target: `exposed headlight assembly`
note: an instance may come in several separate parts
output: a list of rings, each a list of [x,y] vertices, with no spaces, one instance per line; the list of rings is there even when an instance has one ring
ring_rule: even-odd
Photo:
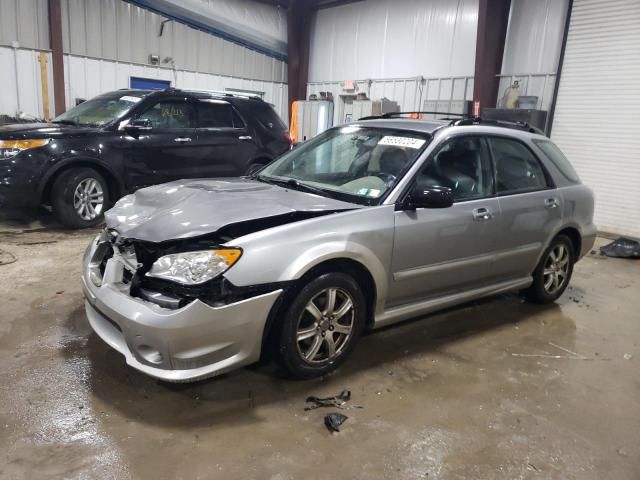
[[[218,276],[234,265],[243,253],[239,248],[226,248],[201,251],[194,251],[165,255],[155,261],[146,276],[167,280],[187,285],[194,285],[201,284]]]
[[[25,150],[44,146],[49,143],[49,139],[29,139],[25,140],[0,140],[0,159],[10,158],[16,155],[23,150]]]

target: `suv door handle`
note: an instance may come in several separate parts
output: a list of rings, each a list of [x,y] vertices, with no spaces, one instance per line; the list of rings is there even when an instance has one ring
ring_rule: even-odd
[[[178,137],[174,139],[175,142],[182,143],[187,143],[192,141],[192,139],[188,137]]]
[[[238,137],[239,140],[252,140],[252,137],[249,135],[243,135]]]
[[[556,208],[559,206],[559,202],[557,198],[548,198],[545,200],[545,204],[546,208],[551,209]]]
[[[479,221],[485,221],[493,219],[493,215],[489,209],[485,207],[481,207],[473,210],[472,212],[474,220]]]

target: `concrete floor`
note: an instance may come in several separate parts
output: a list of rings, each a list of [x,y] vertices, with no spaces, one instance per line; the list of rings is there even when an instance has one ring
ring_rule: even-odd
[[[81,254],[93,233],[70,232],[5,222],[0,225],[0,249],[15,255],[16,262],[0,266],[0,479],[75,478],[151,478],[334,479],[513,478],[640,479],[640,262],[589,256],[577,265],[572,286],[555,306],[532,306],[510,294],[366,335],[345,367],[324,380],[302,382],[283,379],[274,365],[244,369],[222,377],[190,385],[166,385],[137,373],[90,331],[84,316],[79,279]],[[345,387],[352,391],[352,404],[364,407],[343,411],[349,418],[340,433],[330,434],[323,425],[324,409],[304,412],[306,396],[336,394]],[[0,252],[0,261],[11,258]]]

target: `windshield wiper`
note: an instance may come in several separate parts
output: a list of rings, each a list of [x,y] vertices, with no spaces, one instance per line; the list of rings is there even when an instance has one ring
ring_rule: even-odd
[[[280,179],[271,177],[267,177],[260,175],[258,175],[254,178],[265,183],[271,183],[276,184],[282,186],[292,187],[297,190],[304,191],[311,193],[318,194],[322,196],[333,196],[327,190],[309,185],[292,178],[284,179]]]

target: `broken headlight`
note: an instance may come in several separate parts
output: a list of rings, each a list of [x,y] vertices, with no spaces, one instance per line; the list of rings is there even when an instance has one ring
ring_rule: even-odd
[[[165,255],[155,261],[146,276],[172,281],[187,285],[197,285],[213,279],[227,270],[240,258],[242,251],[237,248],[227,248],[202,251],[187,252]]]

